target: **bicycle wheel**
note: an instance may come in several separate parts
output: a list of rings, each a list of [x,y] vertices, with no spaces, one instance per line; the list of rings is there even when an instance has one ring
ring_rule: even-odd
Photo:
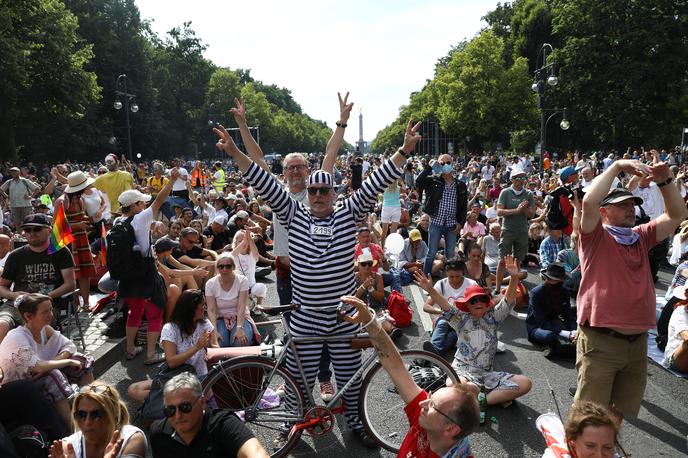
[[[408,420],[404,411],[405,403],[397,393],[395,385],[381,364],[377,362],[367,373],[363,380],[359,398],[359,415],[368,434],[376,440],[381,447],[396,453],[399,449],[408,430],[409,425]],[[445,386],[447,378],[454,383],[458,383],[458,377],[450,364],[440,357],[428,352],[420,350],[409,350],[399,352],[407,369],[411,369],[417,384],[422,388],[431,393]]]
[[[298,384],[292,375],[279,367],[275,368],[275,362],[271,359],[258,356],[245,356],[226,360],[213,367],[203,382],[203,393],[217,402],[217,407],[233,410],[274,458],[284,456],[298,442],[302,431],[292,430],[287,440],[282,440],[284,425],[292,425],[303,420],[305,402]],[[293,393],[294,405],[287,408],[285,400],[277,395],[278,389],[283,389],[287,393]]]

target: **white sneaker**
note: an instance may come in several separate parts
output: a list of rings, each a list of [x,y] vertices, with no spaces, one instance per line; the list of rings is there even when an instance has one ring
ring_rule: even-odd
[[[334,397],[335,391],[334,387],[331,381],[327,380],[329,381],[320,382],[321,399],[325,402],[328,402]]]
[[[502,353],[506,352],[506,346],[503,342],[499,341],[497,343],[497,353]]]

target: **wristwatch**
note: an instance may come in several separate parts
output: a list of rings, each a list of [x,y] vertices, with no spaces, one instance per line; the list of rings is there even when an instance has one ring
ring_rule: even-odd
[[[401,148],[400,148],[396,151],[403,156],[408,159],[409,157],[409,153],[407,153]]]
[[[673,181],[673,177],[668,177],[667,180],[661,183],[657,183],[658,188],[659,187],[662,187],[667,185],[671,183]]]
[[[349,125],[348,124],[342,123],[338,121],[335,123],[337,127],[345,128]]]

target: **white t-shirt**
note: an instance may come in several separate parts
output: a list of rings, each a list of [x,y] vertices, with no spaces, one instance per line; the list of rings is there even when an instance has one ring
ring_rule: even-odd
[[[464,297],[465,291],[469,286],[478,284],[474,280],[464,277],[463,282],[460,287],[456,289],[451,286],[449,282],[446,278],[440,280],[435,283],[434,287],[449,303],[453,305],[457,301],[462,301]]]
[[[247,291],[250,289],[248,279],[239,273],[235,273],[235,279],[230,290],[224,290],[219,282],[219,274],[207,281],[205,288],[205,295],[215,298],[218,310],[218,317],[227,317],[236,316],[238,311],[238,296],[241,291]],[[249,314],[248,303],[246,313]]]
[[[679,306],[672,313],[668,327],[668,341],[665,350],[665,356],[663,363],[665,367],[669,367],[670,358],[673,354],[682,344],[683,340],[679,334],[683,331],[688,330],[688,312],[685,306]]]
[[[186,183],[189,176],[187,169],[181,167],[178,168],[179,173],[179,177],[175,181],[172,188],[172,191],[181,191],[187,189]],[[166,173],[169,177],[170,170],[167,170]]]
[[[134,216],[131,222],[132,227],[134,230],[137,243],[143,256],[152,257],[152,251],[150,245],[150,241],[151,225],[154,219],[152,208],[149,207]]]
[[[248,279],[249,288],[256,284],[255,274],[257,262],[257,259],[250,252],[247,254],[238,254],[236,258],[236,268],[238,273],[246,277],[247,281]]]
[[[488,181],[488,182],[491,181],[495,170],[494,166],[488,164],[482,167],[482,178]]]
[[[123,425],[120,432],[120,437],[123,441],[120,452],[116,457],[118,458],[122,456],[122,452],[130,439],[134,434],[139,433],[142,435],[146,450],[148,447],[146,437],[142,430],[135,426],[131,425]],[[85,450],[82,431],[78,431],[64,439],[66,441],[72,444],[76,456],[82,458],[88,458]]]
[[[214,327],[208,319],[203,319],[205,320],[197,322],[194,332],[191,336],[183,336],[181,331],[177,324],[169,322],[163,326],[160,336],[160,340],[161,346],[163,341],[167,341],[176,345],[177,349],[177,354],[183,353],[194,347],[204,332],[214,331]],[[186,362],[194,367],[198,376],[205,375],[208,371],[206,363],[206,348],[198,351],[190,358]]]

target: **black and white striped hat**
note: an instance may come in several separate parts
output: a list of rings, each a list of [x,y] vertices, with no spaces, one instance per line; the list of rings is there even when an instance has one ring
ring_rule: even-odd
[[[334,186],[333,185],[333,179],[331,174],[325,171],[321,170],[317,170],[310,174],[308,185],[310,186],[314,184],[324,184],[330,187]]]

